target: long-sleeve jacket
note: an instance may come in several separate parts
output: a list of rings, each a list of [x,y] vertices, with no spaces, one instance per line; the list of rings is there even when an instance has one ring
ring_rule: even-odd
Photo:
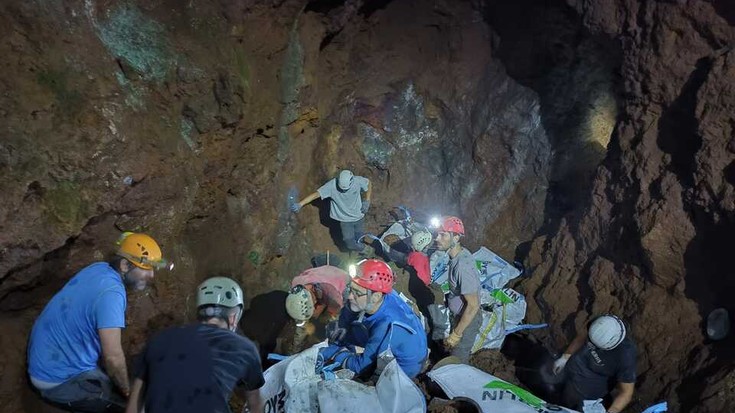
[[[340,343],[333,344],[323,350],[328,357],[345,347],[359,346],[364,348],[364,353],[358,354],[351,352],[340,357],[343,366],[359,374],[375,367],[379,355],[389,348],[405,373],[413,379],[420,371],[427,354],[427,346],[426,335],[419,319],[412,310],[394,291],[386,295],[383,302],[377,312],[371,315],[366,315],[360,323],[358,319],[358,313],[353,312],[346,305],[340,314],[339,326],[347,329],[347,333]]]

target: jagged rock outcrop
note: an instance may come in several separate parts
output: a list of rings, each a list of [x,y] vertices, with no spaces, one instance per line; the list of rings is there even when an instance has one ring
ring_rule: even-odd
[[[539,306],[529,312],[552,322],[559,348],[590,315],[613,310],[631,321],[639,349],[639,404],[666,398],[674,411],[714,412],[727,411],[732,404],[731,375],[734,364],[731,337],[722,342],[707,342],[702,324],[708,313],[719,306],[734,311],[727,296],[733,285],[728,256],[735,237],[735,184],[730,173],[735,157],[732,149],[735,72],[732,51],[735,32],[732,26],[732,7],[723,2],[695,2],[569,1],[590,33],[614,40],[621,54],[621,110],[604,162],[597,170],[586,206],[564,217],[556,230],[535,240],[530,257],[536,278],[524,287],[533,292]]]
[[[533,276],[519,285],[530,297],[529,320],[552,322],[551,336],[559,348],[590,314],[613,310],[630,320],[640,349],[638,405],[666,398],[680,411],[726,411],[732,403],[733,338],[717,343],[705,342],[702,320],[716,306],[734,310],[727,296],[733,285],[728,258],[734,236],[735,180],[733,29],[735,10],[727,0],[638,2],[632,0],[502,1],[283,1],[158,2],[68,1],[25,2],[12,0],[0,5],[0,51],[3,55],[0,106],[0,330],[14,333],[0,335],[0,401],[7,411],[38,411],[40,403],[24,379],[25,340],[34,318],[52,294],[82,265],[104,258],[121,230],[144,230],[154,234],[177,265],[175,272],[158,274],[154,290],[130,296],[125,348],[133,354],[153,330],[190,318],[192,290],[201,279],[214,274],[229,274],[242,283],[248,298],[285,286],[315,253],[336,249],[323,204],[306,208],[296,216],[287,211],[287,196],[305,195],[346,166],[372,179],[376,189],[366,227],[377,233],[395,205],[408,205],[420,215],[451,212],[466,219],[469,246],[486,245],[507,257],[525,257]]]

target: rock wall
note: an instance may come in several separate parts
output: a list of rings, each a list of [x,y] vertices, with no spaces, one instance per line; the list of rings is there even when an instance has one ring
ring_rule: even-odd
[[[226,274],[240,281],[248,300],[287,286],[291,277],[308,265],[312,254],[337,250],[323,202],[293,215],[287,211],[287,196],[306,195],[345,166],[372,179],[375,199],[366,224],[373,233],[390,221],[389,209],[397,205],[408,205],[420,215],[439,213],[461,215],[468,224],[470,246],[486,245],[512,258],[516,244],[529,241],[543,222],[552,149],[541,121],[539,95],[510,78],[493,55],[493,34],[478,11],[465,2],[273,2],[81,1],[56,0],[41,2],[6,1],[0,7],[1,86],[0,199],[0,329],[11,334],[0,334],[0,399],[5,411],[41,411],[41,403],[25,383],[25,342],[33,320],[51,296],[82,266],[108,256],[121,230],[147,231],[159,240],[166,255],[177,263],[174,271],[157,273],[155,286],[142,294],[130,294],[124,345],[129,355],[141,349],[147,335],[164,326],[191,319],[194,286],[209,275]]]
[[[668,400],[673,411],[710,412],[728,411],[733,402],[733,337],[720,342],[709,342],[703,333],[706,314],[718,307],[735,310],[728,294],[733,286],[728,255],[733,243],[735,221],[733,127],[734,86],[732,7],[729,2],[681,1],[677,2],[593,1],[568,1],[569,5],[589,33],[612,41],[622,60],[620,68],[620,112],[605,158],[595,174],[586,202],[562,218],[556,229],[535,239],[529,257],[536,277],[523,287],[534,294],[538,306],[529,309],[529,316],[543,318],[558,327],[551,331],[560,350],[590,315],[612,311],[630,320],[639,351],[639,378],[636,408],[660,399]],[[558,10],[560,6],[526,1],[527,8]]]
[[[639,346],[639,380],[636,407],[666,398],[677,411],[726,412],[733,401],[733,338],[710,344],[703,336],[703,320],[714,307],[731,308],[728,253],[734,237],[733,30],[735,10],[729,1],[499,1],[283,1],[157,2],[67,1],[24,2],[12,0],[0,5],[0,51],[3,55],[0,102],[0,325],[0,347],[0,401],[8,411],[40,411],[40,403],[24,381],[25,344],[31,323],[53,293],[82,266],[105,257],[121,230],[140,230],[152,233],[177,265],[172,273],[158,273],[154,289],[130,296],[125,344],[128,354],[139,350],[149,332],[190,319],[193,286],[210,275],[227,274],[241,282],[249,300],[285,286],[315,253],[337,250],[323,202],[293,215],[287,211],[287,196],[304,196],[345,166],[372,179],[375,195],[366,228],[379,233],[394,205],[408,205],[420,216],[450,212],[466,219],[470,247],[485,245],[508,257],[526,257],[533,276],[519,286],[530,296],[529,321],[551,321],[551,342],[560,349],[591,314],[612,310],[630,320]]]

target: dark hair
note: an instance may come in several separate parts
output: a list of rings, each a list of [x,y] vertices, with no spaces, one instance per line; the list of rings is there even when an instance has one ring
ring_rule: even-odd
[[[112,255],[107,259],[107,263],[114,269],[119,272],[121,272],[121,264],[123,260],[127,259],[118,255]]]

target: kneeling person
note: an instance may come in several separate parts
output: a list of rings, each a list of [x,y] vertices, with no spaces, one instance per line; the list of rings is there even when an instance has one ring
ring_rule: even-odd
[[[325,365],[336,362],[360,375],[368,375],[376,369],[379,356],[389,349],[400,366],[409,377],[413,378],[420,372],[427,355],[426,335],[419,319],[413,311],[392,289],[394,277],[391,268],[384,262],[374,259],[364,261],[357,266],[355,275],[348,289],[348,305],[343,308],[338,323],[338,327],[330,337],[331,344],[319,351]],[[354,346],[364,347],[364,352],[360,354],[355,353]]]
[[[259,391],[264,382],[258,349],[249,339],[235,333],[243,308],[243,293],[236,281],[223,277],[214,277],[205,281],[197,288],[197,314],[200,324],[170,328],[155,335],[149,342],[140,359],[132,387],[127,413],[138,413],[145,407],[146,413],[169,412],[185,413],[230,412],[228,401],[234,390],[245,400],[251,412],[262,412],[262,406]]]
[[[350,277],[346,272],[339,268],[327,265],[306,270],[292,280],[292,287],[286,300],[286,310],[290,317],[294,319],[299,327],[303,326],[308,320],[317,318],[326,310],[330,317],[336,319],[342,309],[344,292]]]

